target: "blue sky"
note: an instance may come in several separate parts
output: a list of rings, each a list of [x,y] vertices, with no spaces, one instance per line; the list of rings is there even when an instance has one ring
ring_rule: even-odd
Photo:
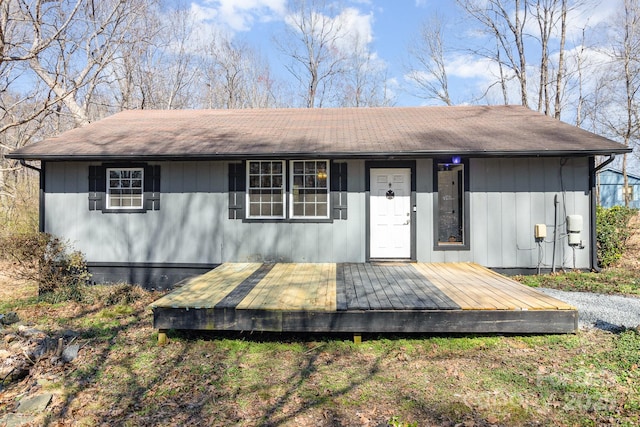
[[[390,78],[401,80],[403,73],[403,64],[406,60],[406,48],[412,36],[417,33],[422,22],[426,19],[430,12],[436,10],[449,13],[453,1],[418,1],[410,0],[390,1],[347,0],[341,3],[341,10],[350,13],[349,25],[369,41],[369,48],[386,64]],[[200,0],[191,4],[192,8],[198,17],[204,22],[230,32],[234,38],[245,40],[268,58],[274,71],[280,73],[286,73],[279,64],[286,59],[274,48],[273,35],[281,31],[286,13],[286,0]],[[399,91],[397,105],[418,105],[424,101]]]
[[[408,57],[407,48],[412,38],[416,37],[422,24],[435,13],[442,17],[445,30],[445,43],[453,48],[446,54],[451,93],[454,103],[462,103],[478,97],[495,77],[492,65],[469,54],[466,48],[482,42],[482,37],[473,31],[473,22],[463,17],[453,0],[343,0],[339,4],[348,27],[369,42],[369,49],[386,64],[389,77],[397,87],[397,106],[433,104],[402,90]],[[283,56],[274,48],[273,37],[284,27],[287,0],[199,0],[191,3],[191,8],[199,21],[206,25],[229,33],[235,38],[245,40],[269,60],[272,68],[278,74],[287,72],[282,68]],[[586,26],[595,27],[609,19],[617,8],[621,0],[586,0],[582,6],[570,11],[567,45],[569,50],[578,45],[582,29]],[[517,103],[518,99],[514,98],[513,103]]]

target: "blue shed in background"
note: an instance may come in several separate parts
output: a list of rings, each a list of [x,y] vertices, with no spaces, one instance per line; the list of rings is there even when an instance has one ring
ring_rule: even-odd
[[[618,205],[624,206],[624,178],[622,172],[616,169],[606,168],[598,173],[598,188],[600,205],[607,208]],[[640,177],[627,173],[628,181],[628,190],[631,194],[629,207],[634,208],[640,208]]]

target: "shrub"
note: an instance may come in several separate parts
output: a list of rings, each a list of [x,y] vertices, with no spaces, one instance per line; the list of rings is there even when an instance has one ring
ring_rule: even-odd
[[[3,256],[12,262],[12,267],[10,273],[14,278],[35,281],[38,285],[38,292],[40,297],[55,301],[68,300],[80,301],[82,297],[82,288],[88,281],[90,277],[83,254],[78,251],[70,251],[68,243],[48,233],[30,232],[3,236]]]
[[[624,251],[626,243],[631,234],[629,227],[630,220],[637,212],[637,210],[622,206],[616,206],[609,208],[605,208],[598,206],[596,212],[596,233],[598,262],[600,266],[605,267],[610,266],[620,259]]]

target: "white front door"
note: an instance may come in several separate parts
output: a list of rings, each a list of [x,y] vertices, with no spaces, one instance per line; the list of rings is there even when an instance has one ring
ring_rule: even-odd
[[[370,258],[386,259],[411,258],[411,168],[371,168],[370,173]]]

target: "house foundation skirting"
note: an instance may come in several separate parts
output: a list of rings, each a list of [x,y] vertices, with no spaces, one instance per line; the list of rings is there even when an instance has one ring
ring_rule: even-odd
[[[164,290],[171,289],[182,281],[205,273],[218,266],[218,264],[198,264],[176,263],[97,263],[87,262],[89,272],[92,274],[91,281],[97,284],[125,283],[136,284],[150,290]]]

